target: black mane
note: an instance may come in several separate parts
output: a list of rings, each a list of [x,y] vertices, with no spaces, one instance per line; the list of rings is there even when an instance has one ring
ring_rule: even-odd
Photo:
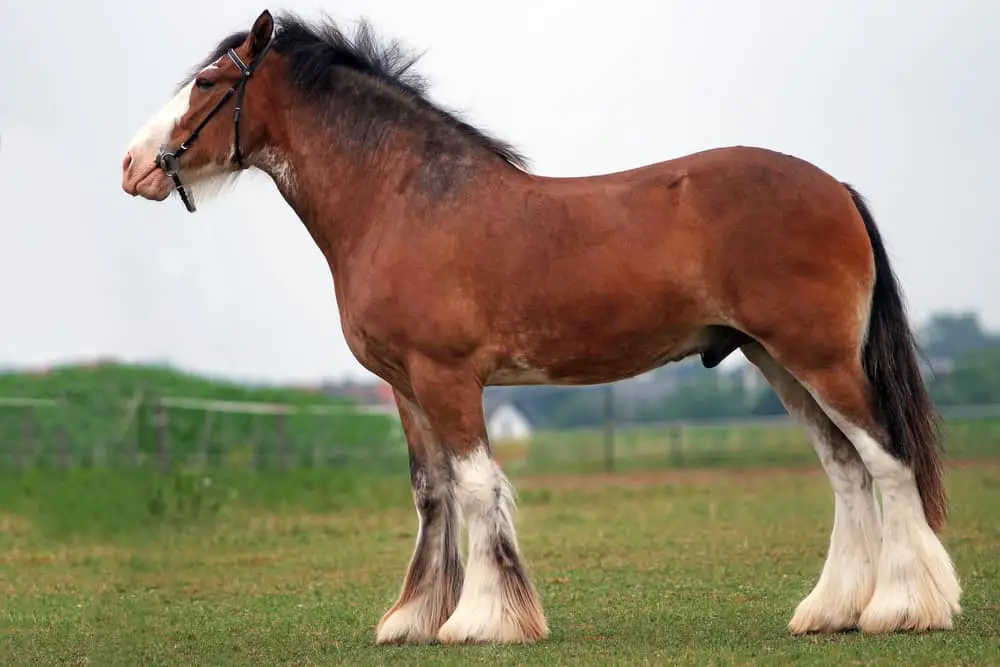
[[[427,97],[428,81],[411,69],[421,56],[408,51],[397,41],[382,43],[369,23],[363,20],[359,24],[353,36],[348,36],[330,19],[311,24],[291,12],[274,16],[275,25],[273,50],[287,58],[291,82],[307,99],[325,104],[336,92],[344,92],[339,79],[335,74],[337,68],[347,68],[374,80],[410,102],[415,108],[435,115],[463,137],[484,148],[516,167],[527,170],[527,160],[512,146],[463,121],[458,115],[435,104]],[[365,115],[377,114],[383,119],[412,125],[414,113],[402,104],[380,104],[385,100],[363,102],[353,95],[340,98],[340,104],[357,104]],[[245,41],[248,31],[238,31],[224,38],[213,51],[185,80],[189,82],[196,73]],[[358,128],[361,134],[371,134],[372,127]],[[428,143],[439,146],[442,137],[434,137]]]

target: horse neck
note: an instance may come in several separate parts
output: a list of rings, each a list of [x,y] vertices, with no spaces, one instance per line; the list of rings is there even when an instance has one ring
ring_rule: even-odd
[[[317,245],[332,265],[352,251],[368,232],[373,216],[372,208],[380,198],[380,191],[398,179],[390,163],[379,164],[355,158],[322,123],[310,109],[293,106],[280,111],[277,126],[268,133],[271,138],[257,156],[256,165],[270,175],[280,193],[301,220]]]
[[[271,176],[280,192],[302,221],[335,272],[347,264],[375,227],[388,218],[405,225],[408,217],[434,217],[436,207],[446,205],[454,215],[457,190],[473,182],[479,188],[489,180],[500,181],[509,178],[511,168],[493,155],[483,156],[476,146],[451,145],[455,154],[437,154],[432,166],[413,147],[427,141],[419,128],[400,127],[384,131],[377,147],[366,146],[342,129],[355,120],[345,116],[331,124],[319,116],[322,112],[306,104],[289,104],[271,114],[277,120],[270,129],[267,145],[260,153],[256,164]],[[295,99],[294,91],[281,91],[280,100]]]

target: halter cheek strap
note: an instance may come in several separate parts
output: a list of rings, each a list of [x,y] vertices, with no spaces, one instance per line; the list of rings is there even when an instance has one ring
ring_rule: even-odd
[[[271,39],[249,65],[245,64],[236,53],[234,49],[229,49],[227,55],[242,74],[241,78],[232,86],[175,151],[169,151],[164,143],[160,150],[155,161],[156,166],[162,169],[172,180],[187,210],[193,213],[196,209],[192,196],[181,180],[180,175],[180,158],[190,147],[203,129],[219,112],[231,97],[235,96],[234,125],[234,142],[233,163],[243,169],[245,168],[240,142],[240,119],[247,83],[271,48],[274,39]]]

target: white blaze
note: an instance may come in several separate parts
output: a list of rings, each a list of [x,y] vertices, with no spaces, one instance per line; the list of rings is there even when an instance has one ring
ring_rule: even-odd
[[[194,84],[194,79],[182,88],[164,107],[157,112],[140,128],[132,139],[127,149],[135,158],[145,160],[150,155],[154,157],[160,148],[169,138],[174,128],[189,110],[191,90]]]
[[[197,78],[197,74],[161,109],[157,112],[136,132],[127,149],[140,169],[147,168],[151,169],[159,150],[169,139],[177,125],[189,111],[191,92]],[[182,169],[181,178],[197,204],[222,192],[227,185],[231,185],[240,173],[231,169],[225,162],[232,157],[232,148],[230,145],[229,153],[219,159],[197,169]],[[217,117],[211,122],[226,122],[223,115]],[[217,65],[210,65],[207,69],[217,68]]]

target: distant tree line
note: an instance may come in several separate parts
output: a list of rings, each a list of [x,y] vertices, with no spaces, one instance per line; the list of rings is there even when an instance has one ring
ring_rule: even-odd
[[[665,388],[661,391],[634,392],[626,385],[640,381],[635,379],[619,382],[613,387],[615,416],[619,422],[648,423],[681,420],[704,420],[781,415],[786,411],[767,382],[745,383],[745,370],[704,369],[697,359],[690,359],[647,373],[646,386],[655,389],[659,382]],[[940,313],[933,316],[916,331],[930,393],[938,407],[966,405],[1000,404],[1000,335],[986,331],[975,313]],[[504,400],[514,402],[538,428],[595,427],[604,421],[605,386],[559,387],[494,387],[487,390],[487,400],[494,403]]]

